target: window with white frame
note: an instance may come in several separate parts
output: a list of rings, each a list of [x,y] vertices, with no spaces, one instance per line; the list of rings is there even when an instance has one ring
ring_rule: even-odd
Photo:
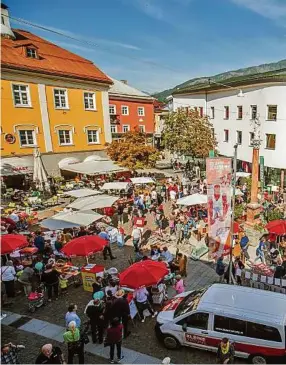
[[[55,108],[60,109],[66,109],[68,108],[67,91],[66,89],[54,89],[54,98]]]
[[[211,107],[210,110],[211,113],[209,114],[211,114],[210,117],[212,119],[216,118],[215,117],[215,108],[213,107]]]
[[[267,119],[270,120],[277,120],[277,105],[268,105],[267,108],[268,108]]]
[[[128,125],[123,125],[122,127],[123,133],[125,133],[129,131],[130,130],[130,126]]]
[[[62,145],[72,145],[72,131],[70,130],[58,130],[59,144]]]
[[[224,130],[224,142],[228,142],[229,140],[229,130],[225,129]]]
[[[84,92],[84,104],[85,110],[96,110],[96,104],[95,97],[95,93],[89,92]]]
[[[121,111],[122,115],[129,115],[129,107],[127,106],[121,106]]]
[[[32,58],[36,59],[38,58],[37,54],[37,50],[36,49],[27,47],[26,50],[26,54],[28,58]]]
[[[116,125],[112,125],[110,126],[111,130],[111,133],[117,133],[117,126]]]
[[[20,143],[21,147],[25,147],[34,146],[36,145],[35,131],[33,130],[21,130],[19,131],[19,135]]]
[[[19,106],[26,107],[31,105],[30,101],[29,86],[27,85],[18,84],[14,84],[12,85],[14,101],[15,106]]]
[[[242,131],[236,131],[236,136],[237,144],[241,145],[242,143]]]
[[[249,135],[249,145],[252,146],[253,144],[254,136],[254,132],[250,132]]]
[[[224,119],[229,119],[229,106],[224,106]]]
[[[145,108],[143,107],[139,107],[137,108],[138,112],[138,116],[145,116]]]
[[[99,142],[99,131],[97,130],[87,130],[87,135],[88,143],[91,144],[98,144]]]
[[[237,119],[242,119],[243,117],[243,107],[241,106],[237,106]]]
[[[139,130],[141,133],[145,133],[145,125],[139,125]]]
[[[116,106],[114,105],[109,105],[109,114],[112,115],[116,115]]]
[[[254,120],[257,118],[257,105],[251,105],[251,119]]]

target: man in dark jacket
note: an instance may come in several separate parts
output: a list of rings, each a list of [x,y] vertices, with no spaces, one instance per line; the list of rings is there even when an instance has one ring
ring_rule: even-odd
[[[104,321],[104,304],[102,300],[96,299],[93,305],[89,305],[86,310],[86,315],[89,317],[90,321],[92,337],[93,344],[97,342],[97,334],[98,336],[98,340],[99,344],[103,343]]]
[[[124,331],[124,338],[128,337],[130,335],[130,331],[128,331],[128,321],[130,317],[130,309],[129,304],[126,298],[125,291],[121,289],[116,292],[115,296],[115,300],[112,306],[111,310],[111,314],[112,318],[119,318],[121,321],[123,325]]]

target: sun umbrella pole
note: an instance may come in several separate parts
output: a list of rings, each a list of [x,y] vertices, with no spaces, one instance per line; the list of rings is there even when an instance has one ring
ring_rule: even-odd
[[[89,264],[88,257],[87,255],[86,258],[86,263]]]

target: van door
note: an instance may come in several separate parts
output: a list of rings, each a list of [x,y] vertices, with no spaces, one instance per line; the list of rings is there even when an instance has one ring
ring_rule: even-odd
[[[203,312],[196,312],[191,314],[177,322],[177,325],[180,325],[184,333],[182,337],[182,344],[186,346],[190,346],[200,348],[206,348],[207,344],[208,331],[209,325],[209,313]]]

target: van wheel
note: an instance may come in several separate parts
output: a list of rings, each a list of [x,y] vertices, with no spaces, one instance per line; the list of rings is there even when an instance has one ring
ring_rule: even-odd
[[[168,349],[178,349],[180,346],[180,344],[176,338],[170,335],[165,335],[163,339],[164,346]]]
[[[254,355],[249,358],[250,362],[250,363],[255,364],[267,364],[267,360],[266,359],[263,355],[257,354],[258,355]]]

